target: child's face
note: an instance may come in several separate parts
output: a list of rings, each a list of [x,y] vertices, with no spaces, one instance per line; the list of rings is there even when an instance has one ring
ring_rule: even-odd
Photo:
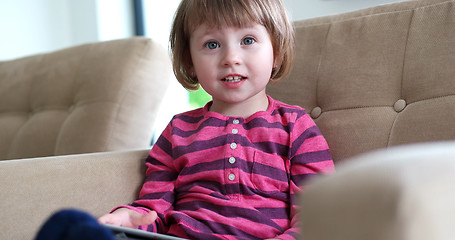
[[[259,97],[263,99],[265,96],[265,88],[270,79],[271,74],[274,63],[274,56],[272,43],[269,35],[265,27],[259,24],[255,24],[247,28],[226,27],[216,28],[209,28],[205,25],[198,26],[190,37],[190,50],[194,73],[197,77],[200,84],[213,98],[214,102],[235,103],[239,103]]]

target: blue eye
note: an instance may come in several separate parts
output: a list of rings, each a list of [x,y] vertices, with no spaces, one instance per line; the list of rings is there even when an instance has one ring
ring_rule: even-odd
[[[256,40],[252,37],[247,37],[243,39],[242,42],[243,45],[250,45],[254,43],[255,41]]]
[[[219,44],[216,42],[209,42],[204,45],[209,49],[215,49],[219,47]]]

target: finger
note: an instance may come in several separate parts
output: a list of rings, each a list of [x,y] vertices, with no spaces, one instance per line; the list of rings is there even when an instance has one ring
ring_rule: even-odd
[[[99,218],[98,219],[98,223],[103,224],[108,224],[109,215],[108,217],[108,215],[104,215]]]
[[[144,215],[138,215],[133,219],[133,223],[135,226],[150,225],[154,223],[157,218],[157,213],[154,211],[152,211]]]
[[[158,217],[156,212],[154,211],[153,211],[149,212],[149,213],[145,215],[145,219],[144,219],[146,223],[146,225],[148,225],[152,224],[156,221],[157,217]]]
[[[105,215],[99,218],[98,219],[98,223],[103,224],[105,224],[118,225],[110,214],[106,215]]]

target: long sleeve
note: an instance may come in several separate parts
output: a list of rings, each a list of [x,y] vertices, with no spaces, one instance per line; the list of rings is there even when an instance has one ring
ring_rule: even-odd
[[[151,150],[146,160],[146,164],[147,168],[145,181],[140,192],[139,199],[134,202],[131,206],[140,212],[141,210],[145,213],[151,210],[158,212],[158,218],[154,225],[148,226],[142,226],[141,229],[157,232],[161,232],[165,233],[167,230],[167,225],[165,221],[165,214],[173,209],[175,198],[174,190],[178,172],[173,166],[172,147],[170,140],[172,128],[171,124],[169,124]]]
[[[328,146],[326,141],[313,121],[308,114],[302,114],[304,115],[298,116],[291,130],[291,143],[289,155],[290,163],[290,206],[291,228],[285,231],[282,235],[278,236],[279,239],[296,239],[299,232],[299,227],[298,212],[299,208],[297,199],[297,195],[304,190],[306,181],[314,175],[323,174],[328,174],[334,172],[334,166]]]

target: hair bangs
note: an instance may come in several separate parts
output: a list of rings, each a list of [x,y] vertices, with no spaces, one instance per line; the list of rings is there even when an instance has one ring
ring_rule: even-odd
[[[198,26],[205,24],[210,28],[235,27],[241,28],[248,27],[254,24],[264,24],[263,21],[264,16],[261,15],[260,6],[254,1],[222,0],[224,1],[212,0],[198,0],[192,2],[195,6],[188,8],[186,26],[185,25],[186,34],[190,35]]]

